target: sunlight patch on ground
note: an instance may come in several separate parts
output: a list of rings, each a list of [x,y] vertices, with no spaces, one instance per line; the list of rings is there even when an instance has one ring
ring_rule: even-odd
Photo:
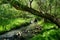
[[[18,19],[14,19],[10,20],[10,23],[4,26],[1,26],[0,24],[0,31],[8,31],[12,29],[10,28],[15,28],[17,26],[15,25],[20,25],[25,23],[30,21],[28,20],[30,19],[26,20],[28,19],[16,18]]]

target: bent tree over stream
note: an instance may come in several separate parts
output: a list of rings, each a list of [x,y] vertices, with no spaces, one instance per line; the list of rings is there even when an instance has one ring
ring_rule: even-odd
[[[59,36],[60,32],[59,29],[60,31],[60,4],[59,6],[60,2],[59,4],[60,0],[0,0],[0,39],[2,40],[6,40],[4,39],[9,40],[18,40],[16,39],[23,40],[59,40],[60,38],[60,34]],[[29,2],[32,1],[31,3]]]

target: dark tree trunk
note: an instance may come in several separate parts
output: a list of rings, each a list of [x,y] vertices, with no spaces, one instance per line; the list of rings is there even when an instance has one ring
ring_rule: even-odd
[[[17,1],[13,2],[15,3],[11,2],[10,4],[18,10],[21,10],[29,12],[40,17],[46,18],[47,19],[54,23],[60,28],[60,18],[57,18],[52,15],[48,13],[38,12],[40,11],[35,10],[32,8],[30,8],[26,6],[21,4]]]

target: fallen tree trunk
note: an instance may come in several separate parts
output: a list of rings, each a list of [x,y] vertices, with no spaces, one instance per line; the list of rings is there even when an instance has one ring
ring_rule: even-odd
[[[21,4],[17,1],[13,1],[15,2],[10,2],[10,4],[18,10],[21,10],[29,12],[40,17],[46,18],[47,19],[54,23],[60,28],[60,18],[57,18],[50,14],[46,13],[40,12],[32,8],[30,8],[26,6]],[[8,0],[8,2],[9,2],[9,1]]]

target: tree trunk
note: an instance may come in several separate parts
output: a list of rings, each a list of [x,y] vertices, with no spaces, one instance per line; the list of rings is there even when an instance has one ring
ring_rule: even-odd
[[[17,1],[12,2],[10,4],[18,10],[21,10],[29,12],[40,17],[46,18],[47,19],[54,23],[60,28],[60,18],[57,18],[52,15],[48,13],[38,12],[40,11],[35,10],[32,8],[30,8],[26,6],[21,4]]]

